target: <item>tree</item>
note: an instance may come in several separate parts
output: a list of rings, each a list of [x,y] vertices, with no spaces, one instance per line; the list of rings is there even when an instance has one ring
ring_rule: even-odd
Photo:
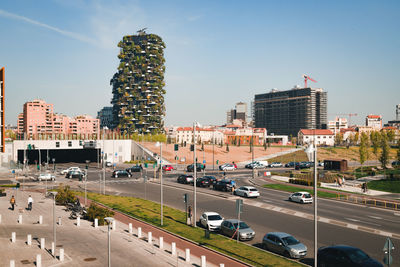
[[[264,141],[263,148],[264,146],[264,151],[266,151],[267,147],[266,141],[265,143]]]
[[[361,136],[361,140],[359,148],[359,156],[361,167],[361,174],[362,172],[364,162],[368,159],[369,155],[368,146],[369,148],[369,143],[368,136],[366,133],[362,133]]]
[[[378,156],[378,150],[382,143],[382,137],[380,133],[376,131],[374,131],[370,133],[370,139],[372,144],[373,150],[373,152],[377,158]]]
[[[400,161],[400,140],[399,138],[398,142],[397,146],[398,144],[397,156],[397,160]]]
[[[381,140],[381,144],[382,150],[381,154],[379,158],[379,160],[381,163],[383,168],[386,169],[386,166],[388,162],[389,158],[389,154],[390,148],[387,135],[386,134],[382,134]]]
[[[387,131],[386,132],[388,139],[389,142],[393,142],[395,139],[395,134],[394,130],[391,129]]]
[[[335,136],[335,146],[337,145],[338,147],[341,143],[343,138],[343,135],[340,133],[337,133]]]

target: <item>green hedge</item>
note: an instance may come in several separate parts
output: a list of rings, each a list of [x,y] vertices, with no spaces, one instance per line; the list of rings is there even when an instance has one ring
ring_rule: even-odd
[[[100,225],[104,225],[104,218],[108,217],[112,217],[114,216],[114,212],[105,208],[100,207],[92,203],[87,211],[87,219],[90,221],[94,222],[94,221],[97,217],[98,221],[99,226]]]
[[[65,186],[62,184],[61,183],[56,191],[58,192],[56,196],[56,203],[61,205],[65,205],[69,203],[74,203],[76,200],[75,193],[70,190],[70,186]]]
[[[289,179],[289,183],[301,185],[308,186],[313,186],[313,181],[309,180],[299,179]],[[321,184],[322,183],[318,182],[317,186],[320,186]]]

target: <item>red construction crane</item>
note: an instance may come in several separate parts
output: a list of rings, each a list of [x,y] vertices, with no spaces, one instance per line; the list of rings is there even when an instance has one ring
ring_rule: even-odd
[[[308,88],[307,85],[307,81],[309,80],[314,82],[318,82],[310,77],[310,76],[303,74],[302,77],[304,78],[304,82],[305,86],[304,88]]]

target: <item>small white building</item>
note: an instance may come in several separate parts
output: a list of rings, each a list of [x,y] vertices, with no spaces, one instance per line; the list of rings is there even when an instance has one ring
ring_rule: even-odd
[[[373,115],[371,114],[366,117],[366,125],[367,127],[371,127],[375,130],[381,130],[382,128],[382,116],[380,115]]]
[[[325,129],[301,129],[298,133],[298,141],[300,145],[304,145],[309,144],[314,142],[318,145],[334,146],[335,141],[334,138],[334,134],[331,130]]]
[[[329,121],[328,122],[328,127],[326,127],[334,133],[335,136],[338,133],[340,133],[341,129],[345,129],[348,128],[348,123],[346,118],[344,118],[336,117],[335,120]]]
[[[202,128],[196,127],[196,139],[198,142],[207,143],[212,143],[212,139],[214,142],[216,144],[222,143],[224,139],[224,135],[222,132],[209,128]],[[176,143],[192,143],[193,141],[193,127],[180,127],[176,129],[175,133]]]

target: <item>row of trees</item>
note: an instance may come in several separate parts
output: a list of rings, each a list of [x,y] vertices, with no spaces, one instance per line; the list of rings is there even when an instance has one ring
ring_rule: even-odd
[[[379,144],[383,136],[388,139],[388,142],[394,142],[395,140],[395,136],[396,134],[394,130],[386,130],[384,131],[373,131],[369,132],[369,134],[365,133],[369,138],[370,139],[372,144]],[[337,133],[335,136],[335,145],[339,146],[345,144],[349,146],[350,145],[356,145],[360,143],[361,141],[361,134],[358,132],[349,135],[347,139],[344,139],[344,137],[342,133]]]

